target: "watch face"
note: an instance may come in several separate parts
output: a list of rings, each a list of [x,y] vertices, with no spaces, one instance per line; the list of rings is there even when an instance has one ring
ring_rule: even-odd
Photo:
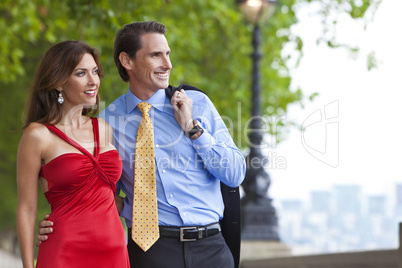
[[[199,132],[202,132],[202,134],[204,130],[199,122],[200,121],[195,120],[194,122],[195,124],[194,128],[189,131],[186,136],[191,138],[191,137]]]

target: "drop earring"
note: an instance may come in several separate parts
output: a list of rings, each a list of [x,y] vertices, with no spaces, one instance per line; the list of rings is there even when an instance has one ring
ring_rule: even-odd
[[[61,92],[59,92],[58,103],[61,104],[64,102],[64,99]]]

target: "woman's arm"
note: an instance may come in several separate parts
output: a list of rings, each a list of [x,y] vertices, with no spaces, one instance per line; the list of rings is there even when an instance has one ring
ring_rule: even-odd
[[[26,128],[19,144],[17,155],[17,178],[18,196],[17,219],[17,228],[23,265],[24,268],[34,268],[34,233],[37,209],[38,175],[40,171],[43,147],[43,132],[38,124],[32,124]]]

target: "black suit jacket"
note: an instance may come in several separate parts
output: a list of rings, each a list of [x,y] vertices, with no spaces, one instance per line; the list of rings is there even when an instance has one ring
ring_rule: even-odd
[[[240,254],[241,233],[240,218],[240,202],[239,187],[233,188],[228,186],[221,182],[221,191],[224,203],[225,208],[223,218],[221,221],[222,234],[225,240],[233,255],[235,264],[235,268],[239,268]],[[165,90],[166,95],[170,100],[176,90],[195,90],[207,94],[199,89],[195,87],[187,85],[181,85],[178,87],[174,87],[170,85]]]

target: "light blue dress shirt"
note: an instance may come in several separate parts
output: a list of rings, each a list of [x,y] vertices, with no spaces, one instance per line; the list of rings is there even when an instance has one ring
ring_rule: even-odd
[[[205,131],[197,140],[192,140],[185,136],[174,116],[174,111],[170,101],[166,96],[163,88],[146,101],[153,106],[149,112],[154,128],[157,193],[159,225],[174,226],[184,226],[205,225],[219,221],[223,216],[224,206],[220,189],[220,181],[231,187],[238,187],[244,179],[245,171],[245,161],[241,152],[235,145],[221,117],[208,97],[203,93],[191,90],[185,92],[193,101],[193,118],[200,121]],[[100,115],[114,128],[114,144],[119,152],[123,162],[123,171],[122,176],[117,185],[117,193],[121,190],[125,193],[124,206],[121,216],[125,218],[127,227],[131,228],[134,179],[135,153],[137,130],[142,117],[141,112],[137,106],[141,101],[129,90],[127,94],[122,95],[106,108]]]

